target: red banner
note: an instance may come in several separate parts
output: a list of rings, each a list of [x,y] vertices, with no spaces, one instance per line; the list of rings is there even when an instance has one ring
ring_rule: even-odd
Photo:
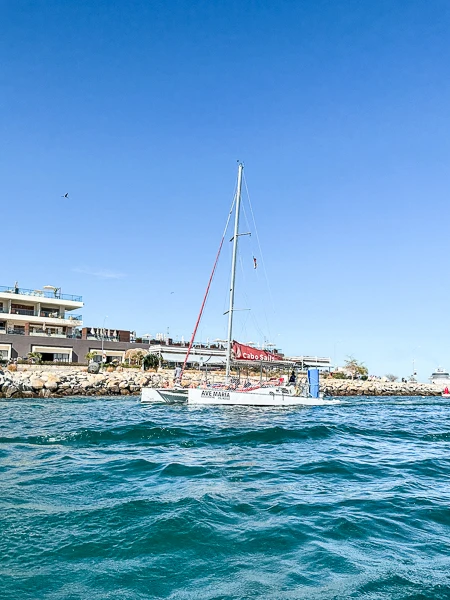
[[[233,359],[238,361],[239,360],[251,361],[260,362],[272,362],[282,360],[279,356],[270,352],[263,350],[259,350],[255,348],[241,344],[233,340],[232,353]]]

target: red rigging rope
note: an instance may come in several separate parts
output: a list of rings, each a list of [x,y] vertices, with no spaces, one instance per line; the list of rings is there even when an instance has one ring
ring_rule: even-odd
[[[181,372],[181,376],[183,375],[196,335],[198,327],[200,323],[211,285],[213,279],[220,255],[228,227],[229,223],[233,210],[236,199],[236,195],[233,200],[231,208],[228,216],[227,221],[220,244],[209,280],[203,300],[199,313],[195,327],[191,338]]]

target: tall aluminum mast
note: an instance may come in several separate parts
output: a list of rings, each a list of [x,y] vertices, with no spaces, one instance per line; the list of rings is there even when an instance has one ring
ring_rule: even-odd
[[[236,195],[235,220],[233,242],[233,246],[231,272],[230,295],[229,300],[227,345],[226,368],[226,379],[229,380],[230,374],[231,355],[232,345],[232,334],[233,318],[234,304],[235,282],[237,255],[237,250],[238,238],[241,195],[242,174],[243,170],[243,164],[239,162],[238,169],[237,188]]]

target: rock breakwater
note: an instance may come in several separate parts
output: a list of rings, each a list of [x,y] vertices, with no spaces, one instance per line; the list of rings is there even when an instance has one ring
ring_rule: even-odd
[[[436,396],[441,395],[441,388],[433,384],[413,383],[385,382],[377,380],[371,381],[347,380],[338,380],[329,378],[327,379],[322,379],[320,386],[321,391],[327,396]]]
[[[0,398],[19,398],[85,396],[116,396],[139,395],[142,387],[166,387],[172,382],[173,370],[155,373],[132,369],[126,369],[96,374],[89,374],[86,369],[77,368],[48,370],[36,367],[32,369],[13,372],[6,370],[0,374]],[[395,383],[376,381],[360,381],[324,379],[321,382],[321,391],[328,396],[435,396],[441,394],[441,390],[436,385],[415,383]],[[199,372],[187,372],[183,379],[185,384],[200,384],[202,376]],[[223,377],[215,376],[215,383],[223,381]]]

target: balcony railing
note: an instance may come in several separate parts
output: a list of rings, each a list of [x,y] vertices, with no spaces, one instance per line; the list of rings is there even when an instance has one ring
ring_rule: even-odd
[[[36,316],[39,316],[47,318],[59,318],[60,316],[60,314],[56,311],[51,311],[41,310],[39,315]]]
[[[89,333],[88,333],[86,337],[87,340],[106,341],[112,342],[116,342],[120,341],[118,335],[116,336],[110,336],[104,335],[106,336],[97,335],[93,335]]]
[[[36,316],[34,310],[22,309],[11,308],[11,310],[10,314],[15,314],[32,316]]]
[[[40,315],[41,317],[50,318],[55,318],[68,320],[73,321],[81,321],[83,316],[79,315],[73,315],[69,313],[63,314],[65,315],[60,315],[59,313],[52,311],[42,311],[41,309]]]
[[[30,336],[41,336],[54,337],[63,338],[70,337],[63,333],[58,333],[46,330],[40,329],[35,329],[34,331],[30,331]]]
[[[25,335],[25,331],[24,329],[8,328],[7,330],[7,334],[21,335]]]
[[[82,296],[63,294],[58,291],[36,290],[3,286],[0,286],[0,292],[4,292],[14,294],[18,294],[41,297],[42,298],[47,298],[69,300],[71,301],[82,302]]]
[[[82,321],[82,315],[73,315],[69,313],[62,315],[55,311],[47,311],[41,310],[39,314],[35,310],[20,309],[12,308],[10,312],[5,309],[0,308],[0,314],[9,314],[13,315],[15,314],[29,316],[48,318],[62,319],[72,321]]]

